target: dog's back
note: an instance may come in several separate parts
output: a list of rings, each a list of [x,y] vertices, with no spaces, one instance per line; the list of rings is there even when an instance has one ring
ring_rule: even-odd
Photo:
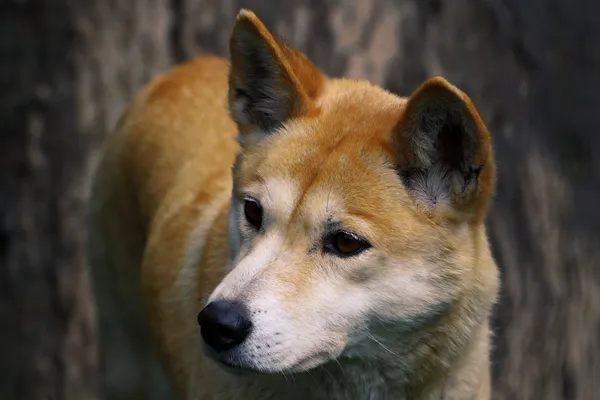
[[[213,219],[225,218],[231,186],[230,171],[238,146],[234,139],[236,128],[228,115],[226,103],[227,65],[223,59],[207,57],[193,60],[155,79],[140,92],[121,118],[116,130],[108,139],[95,177],[91,196],[88,250],[94,288],[97,300],[100,335],[100,354],[109,398],[162,399],[168,389],[154,349],[144,306],[160,311],[152,305],[144,305],[141,281],[148,290],[159,287],[162,294],[173,288],[173,296],[182,296],[177,291],[179,269],[186,252],[188,241],[199,220],[206,215],[204,229],[209,230]],[[173,306],[173,315],[150,315],[151,319],[171,318],[179,330],[184,324],[194,323],[196,308],[188,321],[177,321],[178,307]],[[157,261],[156,254],[147,254],[148,241],[157,241],[157,248],[170,248],[164,254],[174,259]],[[226,251],[217,252],[214,265],[226,266]],[[211,240],[225,240],[224,235],[212,235]],[[142,271],[144,260],[152,265]],[[227,248],[218,243],[214,249]]]

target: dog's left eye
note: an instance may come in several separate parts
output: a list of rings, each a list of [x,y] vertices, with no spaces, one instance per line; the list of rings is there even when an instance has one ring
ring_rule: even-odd
[[[263,212],[262,206],[256,200],[252,199],[246,199],[244,205],[244,212],[246,219],[255,229],[259,230],[262,226]]]
[[[351,233],[340,231],[326,237],[324,245],[324,250],[341,257],[350,257],[356,255],[369,248],[370,244],[365,240]]]

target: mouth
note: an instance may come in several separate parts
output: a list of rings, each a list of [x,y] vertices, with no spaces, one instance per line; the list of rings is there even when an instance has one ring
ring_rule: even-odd
[[[214,350],[210,346],[204,345],[204,354],[210,359],[216,363],[222,368],[228,372],[237,375],[244,376],[249,375],[264,374],[268,372],[266,372],[254,367],[251,363],[245,362],[241,362],[227,354],[219,353]]]
[[[225,360],[221,359],[213,359],[219,366],[227,372],[234,375],[239,376],[246,376],[263,375],[266,373],[259,370],[253,368],[246,365],[242,365]]]
[[[289,370],[290,372],[295,373],[301,373],[306,372],[319,367],[330,362],[334,360],[329,353],[325,352],[318,352],[320,353],[313,354],[302,359],[295,363]]]
[[[299,360],[288,366],[282,368],[280,367],[270,368],[258,367],[255,363],[250,360],[233,356],[229,354],[218,353],[208,346],[205,346],[205,355],[226,371],[239,376],[293,374],[300,374],[319,367],[333,360],[329,353],[323,352],[312,354]]]

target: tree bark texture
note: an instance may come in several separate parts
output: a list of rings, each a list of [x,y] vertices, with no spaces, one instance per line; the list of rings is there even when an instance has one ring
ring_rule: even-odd
[[[292,0],[5,0],[0,3],[0,124],[2,132],[0,219],[0,399],[95,399],[99,394],[92,300],[84,262],[84,226],[87,186],[101,144],[135,90],[156,73],[177,62],[205,53],[227,54],[227,42],[234,18],[240,7],[251,8],[275,32],[307,54],[327,75],[367,78],[401,95],[408,95],[426,78],[441,74],[470,95],[494,137],[500,183],[489,221],[489,232],[495,256],[502,270],[503,292],[495,317],[494,399],[595,399],[600,391],[600,217],[595,204],[600,195],[600,160],[592,150],[600,148],[600,96],[600,3],[593,0]]]
[[[98,393],[97,362],[93,304],[85,266],[85,198],[91,170],[103,139],[132,93],[153,74],[169,65],[169,6],[166,1],[41,0],[5,1],[0,2],[0,123],[2,135],[0,179],[0,346],[0,399],[12,400],[97,399]]]

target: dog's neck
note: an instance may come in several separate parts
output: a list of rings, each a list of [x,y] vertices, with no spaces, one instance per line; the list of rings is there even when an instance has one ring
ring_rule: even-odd
[[[395,360],[391,359],[367,362],[345,358],[302,374],[271,376],[253,376],[232,378],[247,380],[244,392],[254,394],[260,399],[319,400],[348,400],[352,399],[395,400],[457,400],[462,399],[489,400],[489,330],[487,321],[474,332],[472,337],[450,362],[435,370],[424,370],[417,366],[406,373],[404,360]],[[225,387],[231,377],[223,381]],[[238,398],[232,393],[230,398]]]

